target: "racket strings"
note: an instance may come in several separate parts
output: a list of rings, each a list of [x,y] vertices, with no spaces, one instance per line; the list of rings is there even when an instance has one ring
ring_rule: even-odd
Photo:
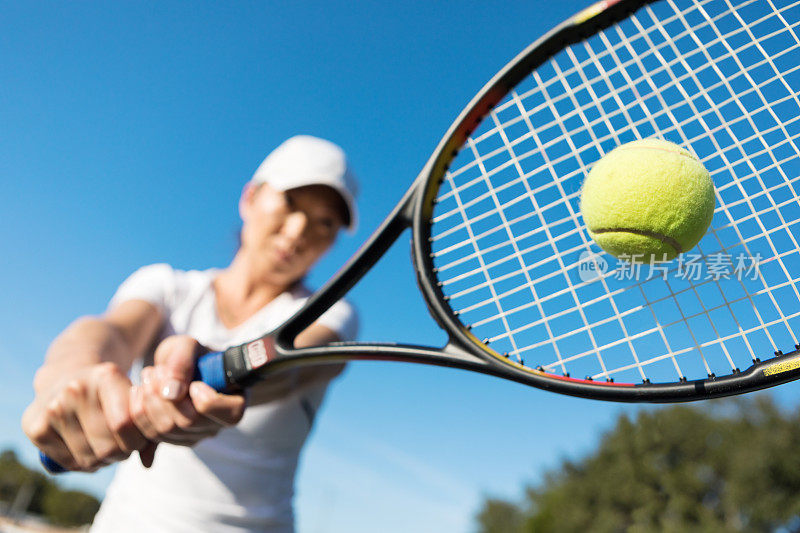
[[[510,225],[503,215],[504,227],[512,243],[514,250],[513,256],[521,267],[526,282],[525,286],[530,289],[534,301],[539,301],[530,273],[526,267],[525,260],[520,250]],[[533,193],[527,181],[523,181],[527,198],[531,199],[534,207],[534,212],[538,214],[539,221],[548,241],[553,239],[553,234]],[[508,148],[510,159],[515,162],[515,171],[519,174],[524,174],[518,160],[515,156],[513,147],[509,147],[508,136],[501,126],[495,113],[491,117],[495,127],[503,139],[504,143]],[[511,352],[518,362],[522,363],[522,352],[526,349],[517,347],[515,341],[514,348]],[[559,363],[563,368],[563,358],[558,345],[554,344],[554,352]],[[555,257],[561,272],[566,269],[562,256],[556,253]],[[601,357],[597,359],[602,371],[606,373],[605,364]],[[518,98],[515,102],[518,108],[523,115],[525,110]],[[590,330],[589,333],[590,339],[595,350],[599,349]],[[531,132],[535,132],[535,127],[526,119],[526,125]],[[560,184],[556,182],[555,185],[558,189],[564,198],[564,191]],[[574,223],[579,223],[575,213],[570,213],[571,218]],[[545,325],[551,339],[553,334],[548,325]],[[497,197],[493,195],[495,205],[499,207]],[[578,307],[578,311],[586,321],[582,309]],[[474,144],[472,144],[472,149],[475,154]],[[540,305],[539,314],[543,311]],[[549,163],[545,156],[545,164]],[[491,188],[491,183],[487,185]],[[493,342],[491,338],[488,342]],[[511,330],[506,328],[507,332]]]
[[[708,0],[701,2],[668,1],[643,8],[627,20],[563,51],[538,68],[494,109],[453,161],[438,194],[431,235],[437,277],[451,307],[461,321],[495,350],[531,367],[593,379],[664,382],[728,374],[750,365],[750,360],[798,343],[793,331],[800,323],[798,193],[800,118],[800,43],[797,26],[799,2],[778,6],[773,2]],[[699,245],[696,265],[710,269],[717,257],[740,255],[734,276],[685,279],[683,262],[643,267],[644,273],[625,280],[625,264],[611,265],[585,231],[578,204],[581,183],[593,163],[620,143],[655,135],[691,148],[711,171],[717,194],[717,208],[711,230]],[[588,265],[595,275],[585,276]]]

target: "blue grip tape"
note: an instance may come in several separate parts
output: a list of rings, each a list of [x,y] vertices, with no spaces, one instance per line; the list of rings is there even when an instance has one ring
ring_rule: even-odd
[[[204,382],[218,392],[225,392],[228,387],[225,371],[222,352],[210,352],[197,359],[195,374],[195,380],[199,380]]]
[[[39,452],[40,461],[43,466],[49,473],[54,474],[59,474],[67,471],[66,469],[43,452]]]

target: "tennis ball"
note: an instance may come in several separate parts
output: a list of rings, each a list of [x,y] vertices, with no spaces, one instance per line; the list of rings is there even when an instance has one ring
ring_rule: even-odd
[[[593,166],[582,187],[581,209],[589,234],[600,247],[615,257],[626,255],[628,259],[647,263],[674,259],[679,254],[696,246],[708,228],[713,217],[715,202],[713,183],[709,173],[695,155],[673,143],[658,139],[646,139],[628,143],[615,148]]]

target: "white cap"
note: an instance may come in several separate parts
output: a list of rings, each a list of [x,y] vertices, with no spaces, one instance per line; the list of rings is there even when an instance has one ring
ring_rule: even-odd
[[[267,156],[254,173],[251,183],[267,183],[272,187],[281,191],[311,185],[326,185],[337,191],[343,199],[349,211],[349,221],[348,228],[351,232],[355,230],[357,223],[357,210],[355,200],[358,190],[358,185],[354,176],[348,165],[344,151],[338,145],[323,139],[306,135],[299,135],[290,138],[282,143]]]

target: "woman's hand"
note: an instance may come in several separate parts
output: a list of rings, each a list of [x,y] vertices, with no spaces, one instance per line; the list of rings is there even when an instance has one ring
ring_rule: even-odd
[[[37,394],[33,402],[26,410],[22,419],[22,428],[35,445],[61,465],[70,470],[90,472],[108,464],[125,459],[135,450],[146,450],[150,447],[146,436],[136,427],[129,407],[132,385],[125,373],[113,362],[102,362],[71,371]],[[143,452],[143,462],[147,461],[147,452]]]
[[[201,351],[201,346],[192,338],[182,334],[165,338],[156,349],[153,366],[143,368],[141,376],[141,385],[132,388],[130,400],[130,412],[136,428],[150,441],[192,446],[203,439],[214,435],[224,428],[237,424],[244,412],[245,400],[242,395],[219,394],[205,383],[193,380],[196,358]]]

